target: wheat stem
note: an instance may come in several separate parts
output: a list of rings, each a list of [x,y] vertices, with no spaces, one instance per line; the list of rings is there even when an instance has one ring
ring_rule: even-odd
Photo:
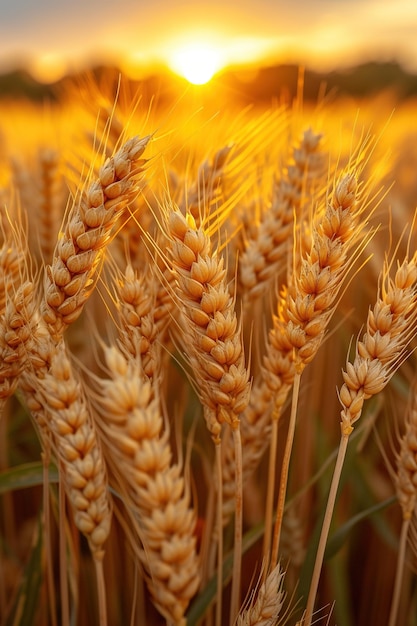
[[[403,519],[401,531],[395,579],[394,589],[391,606],[389,621],[388,626],[395,626],[398,622],[397,620],[402,584],[404,568],[405,554],[411,518]]]
[[[234,553],[233,573],[231,599],[230,620],[230,624],[234,624],[237,615],[239,610],[240,600],[241,569],[242,561],[242,529],[243,519],[242,515],[243,493],[242,456],[242,448],[239,424],[233,430],[233,434],[235,449],[235,518]]]
[[[263,546],[263,560],[265,564],[264,571],[264,579],[267,576],[269,563],[272,537],[273,515],[273,510],[275,486],[275,476],[277,456],[278,434],[278,419],[272,419],[272,427],[270,439],[270,444],[267,489],[266,501],[265,520],[265,526]]]
[[[300,385],[301,373],[296,371],[294,378],[292,401],[290,419],[286,443],[282,465],[278,497],[277,510],[274,531],[270,566],[273,570],[277,564],[280,538],[285,502],[287,488],[289,468],[294,438]]]
[[[96,575],[98,596],[99,618],[99,626],[107,626],[107,619],[106,596],[106,591],[104,574],[103,567],[103,559],[94,558],[95,569]]]
[[[51,539],[52,539],[51,530],[50,505],[49,484],[49,469],[50,455],[49,450],[45,450],[42,454],[43,470],[43,525],[44,541],[46,557],[46,571],[47,579],[48,599],[49,615],[53,626],[57,626],[56,617],[55,584],[54,585],[52,552]]]
[[[339,448],[332,480],[321,531],[319,543],[316,555],[315,563],[311,580],[305,615],[302,622],[303,626],[310,626],[311,624],[314,607],[323,560],[332,517],[334,509],[338,487],[346,453],[350,434],[342,433]]]
[[[69,598],[68,591],[67,556],[66,533],[66,499],[65,490],[62,477],[64,470],[63,462],[61,461],[59,465],[60,476],[59,487],[59,493],[58,497],[59,501],[59,564],[60,568],[61,620],[62,626],[69,626],[70,624]]]
[[[217,480],[217,517],[216,521],[217,525],[217,579],[216,606],[216,626],[222,626],[222,602],[223,580],[223,527],[222,523],[223,517],[222,511],[223,501],[222,485],[223,487],[222,472],[222,464],[221,441],[220,439],[215,445],[215,457]]]

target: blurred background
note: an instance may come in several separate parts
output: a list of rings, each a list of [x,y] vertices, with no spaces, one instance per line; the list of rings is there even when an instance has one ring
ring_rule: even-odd
[[[400,100],[417,94],[417,3],[413,0],[321,0],[313,2],[309,0],[243,0],[239,2],[188,2],[129,0],[74,0],[70,3],[59,0],[0,0],[0,96],[42,98],[66,77],[89,71],[98,73],[105,68],[113,68],[132,80],[147,83],[151,92],[159,93],[188,84],[204,84],[211,80],[220,88],[225,86],[244,102],[291,96],[296,89],[300,66],[304,73],[304,98],[316,99],[323,90],[360,98],[388,88]]]

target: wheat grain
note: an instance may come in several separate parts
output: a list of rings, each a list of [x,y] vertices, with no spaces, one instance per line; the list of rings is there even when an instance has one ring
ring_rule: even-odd
[[[278,316],[275,327],[271,334],[279,334],[280,321],[285,323],[285,334],[289,343],[292,347],[296,370],[301,371],[314,357],[320,345],[331,317],[334,312],[337,299],[347,273],[357,257],[356,247],[366,228],[367,221],[361,218],[364,206],[357,197],[357,180],[353,174],[343,175],[335,188],[332,200],[327,206],[325,214],[319,216],[313,228],[311,250],[301,257],[300,264],[293,275],[288,287],[280,299]]]

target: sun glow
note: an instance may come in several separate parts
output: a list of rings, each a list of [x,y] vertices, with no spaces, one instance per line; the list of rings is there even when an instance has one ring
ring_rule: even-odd
[[[207,83],[223,65],[219,49],[212,44],[199,42],[190,42],[177,49],[170,57],[170,66],[173,71],[187,79],[190,83],[198,85]]]

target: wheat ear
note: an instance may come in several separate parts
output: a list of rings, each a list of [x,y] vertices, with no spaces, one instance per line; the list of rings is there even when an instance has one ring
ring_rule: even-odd
[[[311,582],[303,626],[310,626],[311,622],[328,533],[335,503],[338,485],[350,436],[354,428],[355,422],[360,418],[365,400],[381,392],[407,355],[407,347],[415,333],[417,322],[417,254],[410,260],[406,259],[400,264],[398,263],[394,278],[389,275],[390,266],[386,262],[380,280],[380,288],[377,300],[373,308],[369,310],[366,326],[366,331],[361,340],[357,340],[355,357],[353,363],[347,362],[346,369],[343,373],[344,383],[339,392],[339,397],[342,405],[341,418],[341,439],[327,504]]]
[[[197,180],[188,188],[184,182],[184,188],[182,197],[174,200],[183,213],[190,213],[193,217],[196,223],[200,225],[201,216],[210,214],[212,207],[221,204],[222,188],[223,181],[226,171],[226,167],[232,150],[232,146],[225,146],[215,153],[211,161],[205,160],[200,166],[198,170]]]
[[[42,379],[38,381],[50,427],[53,434],[53,442],[62,472],[62,478],[67,496],[70,502],[76,526],[87,539],[92,553],[96,569],[99,604],[100,626],[105,626],[107,622],[106,599],[103,571],[104,545],[111,529],[112,506],[109,494],[105,461],[91,412],[82,387],[73,371],[62,339],[56,346],[51,359],[50,367]]]
[[[105,358],[110,377],[99,381],[98,405],[101,416],[101,425],[115,468],[118,485],[127,496],[129,504],[137,516],[136,525],[143,549],[138,553],[146,574],[146,581],[155,605],[168,622],[178,626],[186,624],[184,616],[190,600],[198,589],[200,564],[196,553],[195,514],[189,503],[189,494],[181,473],[181,465],[173,463],[169,439],[169,429],[164,427],[164,422],[159,406],[159,399],[155,388],[144,374],[139,358],[124,354],[115,347],[105,349]]]
[[[303,204],[307,203],[308,195],[314,182],[318,182],[324,171],[324,154],[321,147],[321,140],[322,136],[309,129],[304,132],[302,141],[293,150],[293,161],[285,170],[282,177],[274,180],[272,195],[269,206],[263,212],[255,233],[248,241],[239,261],[239,274],[240,284],[245,296],[245,302],[259,297],[264,293],[270,282],[278,276],[282,271],[291,241],[293,229],[294,215],[298,218]]]
[[[9,227],[0,223],[0,231],[4,238],[0,250],[0,314],[4,314],[7,300],[17,289],[21,281],[21,275],[22,267],[26,267],[27,263],[27,248],[20,239],[19,233],[16,233],[16,241],[12,241],[11,236],[4,230]]]
[[[75,202],[69,212],[58,239],[52,263],[46,267],[42,311],[44,319],[55,336],[59,337],[68,325],[78,318],[97,281],[99,267],[103,260],[106,247],[114,235],[115,226],[124,209],[139,190],[139,183],[145,164],[142,155],[150,139],[150,136],[141,139],[137,137],[129,139],[100,169],[98,179],[91,183]]]
[[[260,582],[258,593],[256,599],[250,603],[250,606],[241,612],[237,619],[236,626],[273,626],[280,623],[279,617],[285,600],[285,593],[283,589],[285,574],[279,565],[276,565],[274,569],[270,572],[264,581]]]
[[[405,555],[410,526],[414,523],[413,519],[416,511],[417,494],[417,403],[414,394],[412,405],[407,414],[404,433],[400,442],[400,448],[396,458],[397,471],[395,475],[395,484],[397,496],[402,512],[402,524],[400,538],[400,545],[398,554],[395,581],[388,626],[394,626],[398,623],[397,619],[405,560]],[[415,394],[415,386],[411,393]]]
[[[236,484],[235,507],[235,546],[231,609],[231,623],[235,619],[238,608],[238,597],[240,586],[240,576],[242,540],[242,478],[240,424],[239,416],[248,404],[250,388],[248,372],[245,365],[242,335],[237,320],[233,299],[229,293],[222,257],[212,249],[210,238],[202,227],[197,227],[195,220],[189,213],[186,217],[176,209],[169,213],[168,228],[171,239],[170,254],[177,284],[176,301],[185,322],[181,327],[181,342],[196,379],[204,410],[207,425],[216,447],[218,486],[218,514],[217,521],[219,540],[222,533],[222,502],[220,502],[222,478],[220,448],[221,425],[226,422],[232,429],[235,446],[235,472]],[[221,569],[218,573],[218,584],[221,585]]]
[[[278,558],[279,541],[286,494],[286,485],[295,429],[300,378],[304,369],[314,358],[324,337],[330,320],[335,310],[340,292],[347,274],[356,260],[362,248],[368,220],[362,216],[368,204],[359,201],[357,190],[357,181],[354,173],[343,174],[335,187],[331,201],[327,203],[324,215],[319,215],[313,224],[310,250],[301,253],[299,264],[294,270],[288,287],[282,294],[278,306],[279,312],[274,321],[274,327],[271,332],[271,345],[279,341],[284,344],[284,357],[293,359],[293,393],[290,420],[282,467],[271,559],[272,568],[276,565]],[[280,408],[275,403],[275,416]],[[271,506],[268,510],[268,519],[270,519]],[[285,337],[283,342],[280,336],[282,333]],[[282,403],[282,395],[277,399]]]
[[[0,419],[4,403],[16,390],[20,376],[26,367],[29,345],[32,339],[36,322],[35,310],[37,305],[34,293],[34,283],[26,281],[19,286],[14,294],[8,293],[4,315],[0,319]]]
[[[53,257],[54,247],[60,228],[64,212],[66,199],[65,194],[65,187],[60,156],[58,150],[45,148],[38,151],[38,174],[34,182],[38,193],[35,202],[37,207],[35,229],[39,239],[38,244],[40,251],[40,255],[43,263],[51,263]],[[29,219],[32,213],[32,207],[28,210]]]
[[[158,323],[161,317],[156,318],[158,314],[156,303],[156,299],[159,286],[154,275],[148,266],[146,271],[141,275],[128,263],[123,274],[119,274],[116,279],[116,305],[118,309],[121,329],[119,335],[119,343],[123,350],[128,352],[132,357],[139,358],[145,375],[151,380],[157,379],[160,372],[160,350],[158,342],[165,326]]]

